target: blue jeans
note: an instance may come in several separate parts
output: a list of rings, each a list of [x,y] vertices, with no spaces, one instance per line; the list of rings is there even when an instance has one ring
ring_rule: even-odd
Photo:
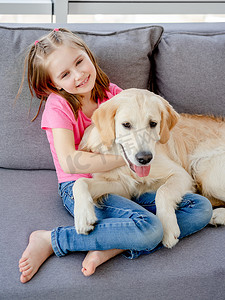
[[[132,201],[117,195],[111,194],[105,197],[103,204],[99,207],[94,207],[98,220],[93,231],[87,235],[77,234],[74,226],[62,227],[55,228],[52,232],[51,236],[52,246],[54,251],[57,256],[64,256],[70,252],[79,251],[118,249],[126,249],[125,256],[131,259],[135,258],[142,254],[148,254],[162,247],[163,229],[161,223],[156,215],[155,197],[155,193],[146,193],[137,198]],[[181,233],[179,239],[198,231],[206,226],[210,220],[212,215],[212,206],[208,199],[199,195],[190,193],[184,196],[176,212],[178,223]],[[74,215],[74,202],[72,188],[74,182],[66,182],[59,185],[59,193],[63,200],[63,204],[72,216]]]

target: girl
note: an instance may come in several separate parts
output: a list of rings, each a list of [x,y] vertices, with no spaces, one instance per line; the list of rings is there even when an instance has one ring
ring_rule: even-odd
[[[37,41],[33,44],[27,57],[28,73],[28,81],[32,96],[34,92],[41,101],[40,107],[43,101],[47,100],[42,118],[42,127],[46,132],[49,142],[58,178],[59,188],[59,193],[67,210],[73,215],[74,207],[74,202],[72,190],[74,181],[81,177],[91,177],[91,173],[108,171],[126,164],[120,156],[93,154],[77,150],[85,129],[91,124],[91,116],[100,103],[106,101],[121,91],[119,87],[111,83],[106,75],[97,64],[91,52],[82,40],[66,29],[55,29],[46,36]],[[51,231],[38,230],[31,234],[28,245],[19,262],[19,267],[22,274],[20,279],[23,284],[31,279],[45,260],[54,253],[59,257],[75,251],[89,251],[83,262],[82,272],[87,277],[95,272],[96,267],[114,256],[126,250],[125,255],[130,258],[134,258],[144,253],[149,253],[161,247],[161,242],[163,235],[162,225],[155,215],[155,194],[146,193],[139,198],[132,201],[116,195],[109,195],[104,201],[102,206],[95,209],[98,220],[93,231],[86,235],[78,235],[74,227],[58,227]],[[212,214],[211,203],[200,195],[188,194],[183,199],[176,212],[181,234],[179,238],[189,235],[203,228],[210,220]]]

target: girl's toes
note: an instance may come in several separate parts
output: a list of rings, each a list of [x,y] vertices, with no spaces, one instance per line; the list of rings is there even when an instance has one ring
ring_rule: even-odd
[[[24,271],[22,271],[22,275],[25,277],[31,274],[33,269],[31,266],[30,268]]]
[[[23,272],[28,270],[29,268],[30,270],[30,266],[28,264],[27,266],[20,268],[20,272]]]
[[[19,261],[19,265],[22,265],[27,263],[28,259],[27,257],[22,257]]]
[[[26,267],[24,266],[28,265],[28,260],[26,260],[28,259],[24,260],[21,262],[19,262],[19,267]]]
[[[25,283],[30,280],[30,277],[26,276],[28,277],[23,276],[23,273],[20,278],[21,283]]]

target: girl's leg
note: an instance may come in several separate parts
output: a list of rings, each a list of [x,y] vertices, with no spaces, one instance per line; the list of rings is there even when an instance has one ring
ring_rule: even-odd
[[[183,196],[182,202],[178,205],[176,212],[177,219],[178,223],[181,233],[179,239],[192,234],[204,228],[209,222],[211,218],[212,214],[212,205],[208,199],[198,194],[189,193]],[[146,193],[137,198],[132,199],[139,204],[152,213],[156,214],[155,197],[156,193]],[[164,246],[160,243],[152,252]],[[149,253],[148,251],[144,251],[144,253]],[[140,253],[143,254],[143,252]]]
[[[206,198],[198,194],[191,193],[187,193],[183,198],[176,211],[176,214],[181,233],[179,238],[182,238],[195,232],[205,227],[209,222],[209,217],[211,220],[212,212],[212,207],[210,201]],[[156,214],[155,198],[156,192],[142,194],[139,198],[133,198],[132,200],[140,205],[146,209],[151,213]],[[69,183],[63,183],[63,185],[60,194],[63,197],[64,205],[73,216],[73,210],[74,204],[73,200],[72,187],[70,190],[68,187],[73,185],[73,182]],[[66,189],[64,188],[66,185]]]
[[[197,194],[187,193],[183,198],[182,202],[180,203],[176,212],[176,214],[181,233],[179,239],[180,237],[180,239],[184,237],[192,234],[204,228],[209,222],[212,216],[212,206],[209,200],[201,195]]]
[[[75,229],[73,226],[63,227],[58,227],[52,231],[52,246],[54,251],[57,256],[64,256],[70,252],[91,250],[128,249],[132,249],[131,253],[137,251],[148,249],[152,249],[161,241],[163,233],[162,230],[162,226],[158,218],[153,214],[149,212],[139,205],[134,202],[117,195],[109,195],[104,199],[104,203],[100,207],[96,207],[95,209],[98,220],[93,231],[87,235],[77,234]]]
[[[154,214],[150,214],[140,206],[136,206],[134,202],[119,196],[115,195],[109,195],[104,202],[101,208],[96,208],[95,212],[98,219],[95,229],[91,234],[97,234],[96,228],[102,232],[104,249],[97,248],[96,251],[103,250],[107,250],[113,248],[110,241],[107,246],[103,231],[101,229],[105,226],[106,237],[109,238],[107,231],[112,221],[118,222],[119,226],[124,222],[123,229],[127,226],[128,222],[123,218],[128,218],[129,223],[130,221],[136,228],[135,222],[131,221],[137,217],[141,219],[140,226],[146,220],[146,224],[150,225],[150,229],[151,233],[141,236],[145,239],[146,237],[150,239],[152,243],[147,246],[148,250],[153,248],[154,240],[161,240],[163,234],[162,231],[162,226],[158,218]],[[74,182],[68,182],[60,185],[59,188],[59,193],[63,200],[64,207],[65,207],[73,217],[74,211],[73,186]],[[126,256],[130,258],[135,258],[138,254],[138,250],[134,248],[128,247],[120,247],[116,239],[118,236],[117,229],[114,224],[113,229],[116,234],[115,239],[110,233],[110,237],[114,242],[115,248],[126,249],[132,249],[134,250],[126,252]],[[79,238],[83,238],[87,235],[77,235],[74,227],[71,227],[71,236],[76,236],[76,234]],[[62,235],[67,235],[67,228],[65,232],[63,232],[64,228],[59,228],[62,239],[66,241]],[[55,253],[59,256],[64,255],[67,253],[60,253],[56,247]],[[130,237],[125,232],[124,241],[125,241]],[[82,249],[73,249],[69,251],[82,251]],[[121,232],[123,231],[119,230],[120,234],[119,239],[122,240]],[[106,224],[102,225],[102,220],[107,223],[108,221],[108,225]],[[132,233],[131,235],[131,240],[134,241]],[[141,247],[141,243],[138,242],[136,237],[136,241]],[[54,236],[51,240],[55,241]],[[137,224],[139,224],[139,220],[138,218]],[[91,250],[95,250],[92,246]],[[141,232],[141,227],[138,231]],[[124,220],[121,221],[121,217]],[[153,238],[155,233],[155,239]],[[87,244],[87,239],[85,239],[85,240]],[[147,213],[148,217],[145,216]],[[130,226],[127,227],[130,229]],[[138,233],[135,234],[138,236]],[[90,233],[88,236],[90,237]],[[91,236],[91,240],[93,240]]]
[[[19,268],[21,273],[20,282],[25,283],[31,279],[35,275],[39,268],[49,256],[50,256],[54,253],[52,248],[51,239],[51,231],[38,230],[32,233],[29,239],[29,243],[21,258],[19,262]],[[115,249],[108,249],[110,250],[96,251],[89,251],[84,260],[82,264],[82,271],[85,276],[89,276],[93,274],[98,266],[115,256],[123,252],[125,250]]]
[[[115,256],[125,251],[126,250],[118,249],[108,249],[110,250],[90,251],[88,252],[83,262],[82,263],[82,268],[81,270],[85,276],[89,276],[93,274],[98,266]],[[62,198],[63,198],[63,202],[65,207],[74,218],[74,200],[73,195],[69,190],[70,185],[72,187],[74,183],[74,181],[70,181],[72,182],[68,182],[60,184],[59,185],[59,193]]]
[[[114,195],[109,195],[100,208],[96,208],[96,213],[98,220],[94,230],[88,235],[78,235],[74,227],[61,227],[57,228],[51,232],[51,240],[49,237],[49,232],[43,231],[38,231],[32,234],[28,245],[20,261],[20,270],[22,271],[21,282],[27,282],[36,273],[40,266],[54,251],[57,256],[62,256],[74,251],[81,251],[96,250],[93,252],[89,252],[83,263],[83,273],[87,276],[92,274],[97,266],[105,261],[127,249],[135,249],[128,252],[131,258],[137,256],[138,251],[146,249],[152,250],[161,241],[163,233],[161,224],[156,216],[141,207],[135,203],[122,197]],[[67,209],[74,200],[66,200]],[[44,239],[48,234],[48,239]],[[97,250],[106,250],[104,251],[96,251]]]

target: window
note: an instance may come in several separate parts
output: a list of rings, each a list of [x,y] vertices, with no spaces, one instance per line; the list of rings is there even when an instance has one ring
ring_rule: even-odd
[[[148,0],[131,1],[127,0],[116,0],[112,1],[106,0],[81,0],[77,1],[63,0],[0,0],[0,23],[48,23],[52,22],[67,23],[116,23],[158,23],[181,22],[225,22],[225,1],[206,1],[200,0],[196,1],[190,0],[156,0],[152,1]]]

